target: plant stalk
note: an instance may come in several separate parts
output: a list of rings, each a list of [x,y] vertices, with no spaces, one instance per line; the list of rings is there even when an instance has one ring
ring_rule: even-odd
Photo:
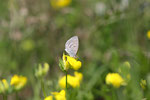
[[[18,92],[16,90],[16,100],[19,100]]]
[[[117,98],[118,100],[116,91],[113,87],[112,92],[112,96],[113,100],[117,100]]]
[[[7,95],[3,94],[3,100],[7,100]]]
[[[43,80],[41,80],[41,86],[43,93],[45,99],[47,95],[46,94],[46,93]]]
[[[67,70],[66,73],[66,91],[68,87],[67,86]]]

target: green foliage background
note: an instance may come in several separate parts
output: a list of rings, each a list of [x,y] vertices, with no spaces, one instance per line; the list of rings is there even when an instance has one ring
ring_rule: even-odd
[[[79,71],[83,73],[84,78],[80,88],[78,89],[70,89],[70,100],[141,100],[145,100],[144,98],[150,99],[150,41],[147,37],[147,31],[150,30],[150,0],[73,0],[69,6],[61,9],[53,9],[50,4],[49,0],[1,0],[0,7],[0,79],[8,78],[15,74],[23,75],[28,77],[28,86],[18,93],[22,100],[41,100],[42,95],[40,85],[34,75],[34,71],[38,63],[48,62],[50,65],[50,71],[46,78],[45,83],[47,94],[50,94],[51,91],[59,91],[58,80],[63,74],[58,65],[64,50],[64,44],[71,36],[77,35],[80,41],[80,45],[78,55],[83,64],[82,68]],[[105,80],[106,74],[110,72],[118,72],[118,68],[122,66],[125,61],[129,61],[131,65],[130,73],[131,75],[131,79],[126,86],[115,89],[111,86],[106,85]],[[148,82],[145,91],[140,86],[140,80],[144,79]],[[9,95],[9,100],[15,100],[14,94]],[[99,8],[100,5],[104,8]],[[128,1],[127,5],[125,1]]]

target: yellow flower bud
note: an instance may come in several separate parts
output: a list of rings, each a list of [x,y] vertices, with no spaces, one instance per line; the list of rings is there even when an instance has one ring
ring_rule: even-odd
[[[49,70],[49,64],[48,63],[44,63],[43,74],[47,74]]]
[[[145,88],[146,90],[146,80],[141,79],[140,85],[144,91]]]
[[[35,73],[35,76],[39,78],[39,77],[43,77],[44,76],[48,73],[49,69],[49,64],[48,63],[44,63],[44,64],[43,68],[41,64],[39,64],[38,68]]]
[[[63,56],[62,60],[63,58],[64,70],[68,70],[70,65],[69,66],[69,61],[68,63],[67,58],[68,60],[67,55],[63,54]]]
[[[127,61],[123,63],[126,65],[124,66],[126,66],[130,69],[131,66],[129,62]]]
[[[2,81],[0,81],[0,93],[3,93],[4,91],[4,87]]]
[[[6,93],[8,91],[9,85],[6,79],[4,79],[0,81],[0,93]]]
[[[8,90],[9,86],[9,85],[6,79],[4,79],[2,80],[5,90]]]

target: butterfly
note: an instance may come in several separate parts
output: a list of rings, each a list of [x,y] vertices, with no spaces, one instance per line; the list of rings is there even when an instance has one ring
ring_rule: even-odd
[[[74,36],[70,38],[65,44],[65,51],[72,57],[76,57],[77,52],[79,47],[79,41],[78,36]]]

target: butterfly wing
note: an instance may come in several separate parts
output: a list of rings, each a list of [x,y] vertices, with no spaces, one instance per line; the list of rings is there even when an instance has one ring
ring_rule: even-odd
[[[77,53],[79,45],[79,41],[77,36],[75,36],[71,37],[66,43],[65,46],[65,50],[71,57],[75,57]]]

